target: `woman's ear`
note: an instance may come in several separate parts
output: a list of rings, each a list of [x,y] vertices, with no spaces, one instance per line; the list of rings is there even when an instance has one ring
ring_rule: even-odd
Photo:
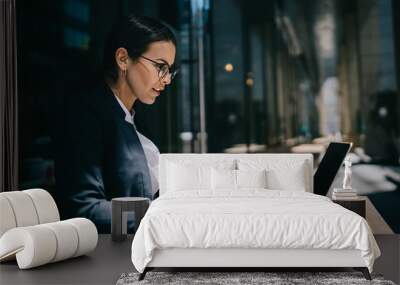
[[[128,65],[128,61],[129,57],[128,53],[126,49],[121,47],[122,48],[118,48],[115,53],[115,58],[116,62],[119,67],[120,70],[125,71],[127,70]]]

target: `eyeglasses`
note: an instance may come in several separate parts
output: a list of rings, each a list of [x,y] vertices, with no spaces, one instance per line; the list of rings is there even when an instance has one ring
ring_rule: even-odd
[[[153,60],[144,56],[139,56],[149,61],[153,64],[153,66],[157,68],[158,72],[158,76],[160,80],[164,79],[169,73],[170,76],[170,80],[172,81],[175,77],[178,72],[178,71],[174,66],[170,66],[166,63],[161,63]]]

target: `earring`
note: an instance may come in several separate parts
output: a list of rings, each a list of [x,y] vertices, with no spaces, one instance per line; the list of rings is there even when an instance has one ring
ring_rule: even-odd
[[[123,71],[122,69],[123,77],[126,77],[127,70],[125,68]]]

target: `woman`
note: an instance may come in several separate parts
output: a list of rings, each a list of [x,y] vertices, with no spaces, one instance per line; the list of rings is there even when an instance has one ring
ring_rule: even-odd
[[[146,17],[131,16],[125,19],[113,28],[106,44],[104,56],[104,83],[91,94],[73,99],[67,106],[66,118],[56,156],[57,197],[61,212],[65,217],[82,216],[91,219],[98,228],[99,232],[110,232],[111,210],[111,198],[118,197],[138,196],[151,198],[158,189],[157,172],[159,151],[152,142],[137,131],[134,122],[134,103],[139,101],[145,104],[153,104],[165,87],[170,84],[175,75],[174,64],[176,48],[176,41],[171,30],[159,21]],[[130,227],[134,226],[134,219],[130,219]]]

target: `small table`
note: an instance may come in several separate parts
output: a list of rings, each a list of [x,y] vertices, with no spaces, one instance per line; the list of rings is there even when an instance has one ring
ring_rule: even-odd
[[[127,216],[128,212],[134,212],[135,214],[136,230],[139,225],[147,210],[150,204],[150,199],[142,197],[124,197],[120,198],[116,198],[112,199],[112,212],[111,231],[112,241],[124,241],[127,237]]]
[[[336,199],[332,199],[333,202],[338,204],[345,208],[354,212],[361,216],[361,217],[366,218],[366,198],[361,196],[354,200]]]

